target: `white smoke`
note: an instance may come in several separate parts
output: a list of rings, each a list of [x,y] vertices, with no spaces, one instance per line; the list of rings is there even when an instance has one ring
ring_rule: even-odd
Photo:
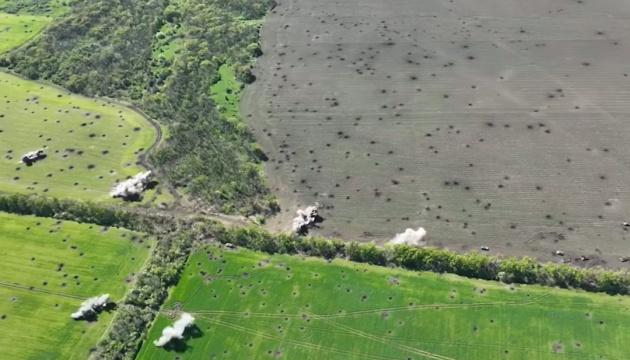
[[[135,196],[143,192],[150,181],[152,172],[150,171],[139,173],[132,177],[122,182],[115,186],[110,193],[111,196],[115,198],[118,197],[122,197],[126,198]]]
[[[172,327],[168,326],[163,329],[161,337],[158,340],[154,341],[154,344],[159,347],[163,346],[169,342],[173,338],[181,339],[186,328],[192,324],[194,320],[194,317],[187,313],[182,313],[180,319],[175,322]]]
[[[86,300],[81,304],[77,312],[71,314],[71,317],[75,319],[79,319],[87,315],[91,315],[100,307],[105,307],[109,300],[109,294],[104,294],[99,296],[93,297]]]
[[[314,206],[309,206],[304,210],[298,209],[296,213],[297,215],[293,220],[293,226],[292,224],[293,231],[297,234],[302,234],[312,225],[317,221],[318,215],[318,206],[317,204]]]
[[[405,244],[417,246],[421,246],[425,244],[422,240],[426,235],[427,233],[425,229],[419,226],[418,230],[414,230],[410,228],[407,228],[404,233],[397,234],[389,243],[392,244]]]

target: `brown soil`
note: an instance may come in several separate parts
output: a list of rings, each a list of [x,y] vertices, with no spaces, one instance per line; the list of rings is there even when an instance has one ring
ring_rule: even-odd
[[[630,130],[623,122],[630,112],[624,92],[630,89],[630,43],[624,41],[630,10],[619,0],[603,0],[595,7],[572,2],[561,5],[535,0],[510,7],[494,0],[439,2],[400,0],[395,5],[379,0],[281,0],[261,29],[263,55],[256,64],[257,82],[246,88],[240,110],[270,158],[265,171],[283,209],[279,216],[269,221],[269,228],[288,230],[296,208],[320,202],[324,224],[314,233],[382,243],[408,228],[425,227],[430,235],[429,243],[457,250],[490,246],[490,253],[536,256],[544,260],[562,261],[551,254],[556,250],[566,251],[565,259],[595,253],[608,266],[622,266],[617,257],[628,255],[623,245],[629,236],[620,224],[626,219],[630,192],[625,190],[630,173],[630,147],[626,146]]]

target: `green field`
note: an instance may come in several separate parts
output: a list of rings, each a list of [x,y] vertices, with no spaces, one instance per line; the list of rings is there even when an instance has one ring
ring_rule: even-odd
[[[413,272],[335,260],[329,263],[321,259],[255,253],[248,250],[225,251],[209,246],[191,256],[182,278],[150,332],[137,359],[217,359],[464,359],[627,359],[630,348],[630,335],[628,331],[630,299],[533,286],[510,286],[496,282],[478,281],[447,275]],[[179,307],[196,317],[196,327],[182,340],[167,348],[158,348],[151,343],[173,319],[169,319],[170,310]]]
[[[0,53],[5,52],[23,43],[36,35],[41,31],[43,27],[50,23],[51,19],[45,16],[33,15],[17,15],[4,13],[0,12]]]
[[[67,92],[35,82],[29,81],[4,73],[0,73],[0,85],[4,91],[0,100],[0,154],[0,191],[46,194],[51,196],[95,200],[105,200],[109,198],[109,192],[116,180],[120,180],[145,170],[136,164],[138,155],[146,151],[156,139],[156,130],[139,114],[126,107],[100,100],[71,95]],[[30,166],[18,164],[22,154],[45,146],[47,158]],[[150,193],[144,195],[147,199],[151,197]]]
[[[234,121],[241,118],[240,117],[238,106],[240,101],[241,91],[240,83],[236,80],[232,66],[228,64],[223,64],[219,69],[218,73],[221,79],[211,86],[211,92],[212,98],[218,107],[220,114],[225,118]]]
[[[141,234],[112,228],[105,229],[95,225],[82,224],[54,219],[12,215],[0,213],[0,261],[2,268],[0,275],[0,333],[0,359],[85,359],[89,348],[95,345],[114,314],[102,313],[96,323],[88,323],[71,319],[70,314],[75,311],[83,299],[109,292],[114,302],[121,299],[132,281],[134,273],[140,269],[149,254],[153,241]]]

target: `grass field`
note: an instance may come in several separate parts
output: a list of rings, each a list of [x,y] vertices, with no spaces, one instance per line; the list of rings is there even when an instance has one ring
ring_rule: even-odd
[[[156,139],[156,130],[139,114],[125,107],[104,101],[71,95],[64,91],[0,72],[0,85],[3,91],[0,101],[0,175],[0,191],[46,194],[51,196],[95,200],[105,200],[109,198],[108,194],[115,182],[144,170],[137,164],[138,156],[147,150]],[[45,146],[48,157],[30,166],[18,163],[22,154]],[[144,195],[147,199],[153,196],[150,192]]]
[[[0,359],[86,359],[89,348],[95,345],[112,317],[110,313],[102,313],[96,323],[75,321],[69,317],[84,299],[104,293],[109,293],[114,301],[121,299],[133,278],[133,274],[141,268],[149,253],[153,240],[141,234],[112,228],[104,229],[98,226],[29,216],[19,216],[0,213],[0,262],[3,266],[0,275],[0,331],[3,335],[0,339]]]
[[[627,324],[630,320],[630,298],[530,286],[511,287],[500,283],[465,279],[454,276],[412,272],[335,260],[329,263],[321,259],[255,253],[245,249],[222,251],[211,245],[192,255],[180,281],[152,329],[138,356],[139,360],[180,359],[428,359],[626,359],[630,346]],[[176,308],[194,314],[196,326],[181,340],[164,349],[151,344],[173,320],[167,316]]]
[[[41,31],[43,27],[50,23],[52,19],[45,16],[37,15],[17,15],[4,13],[0,12],[0,54],[5,52],[23,43],[36,35]]]

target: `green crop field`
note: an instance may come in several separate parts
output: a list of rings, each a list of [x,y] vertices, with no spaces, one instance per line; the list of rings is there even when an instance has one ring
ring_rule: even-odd
[[[73,320],[70,316],[86,298],[109,292],[113,301],[121,300],[134,276],[146,260],[154,241],[139,233],[111,228],[105,229],[98,226],[29,216],[20,216],[0,213],[0,261],[2,269],[0,273],[0,333],[0,359],[85,359],[89,348],[95,345],[114,314],[102,313],[94,324]]]
[[[50,23],[51,19],[45,16],[35,15],[17,15],[4,13],[0,12],[0,53],[5,52],[23,43],[39,33],[43,27]]]
[[[126,107],[101,100],[80,97],[58,89],[22,79],[5,73],[0,73],[0,85],[3,90],[0,100],[0,181],[0,191],[7,191],[46,194],[51,196],[95,200],[106,200],[116,180],[122,180],[144,170],[137,163],[138,156],[147,150],[156,139],[156,129],[139,114]],[[18,164],[22,154],[45,146],[46,158],[30,166]],[[154,193],[147,193],[144,198],[149,199]]]
[[[413,272],[335,260],[329,263],[321,259],[255,253],[244,249],[225,251],[209,246],[192,255],[180,281],[151,330],[138,359],[228,359],[441,359],[626,359],[630,346],[630,334],[626,330],[630,320],[630,298],[530,286],[511,286],[494,282],[472,280],[449,275]],[[155,347],[151,342],[158,338],[163,328],[174,321],[169,315],[179,308],[195,316],[195,327],[189,329],[184,338],[164,348]]]

